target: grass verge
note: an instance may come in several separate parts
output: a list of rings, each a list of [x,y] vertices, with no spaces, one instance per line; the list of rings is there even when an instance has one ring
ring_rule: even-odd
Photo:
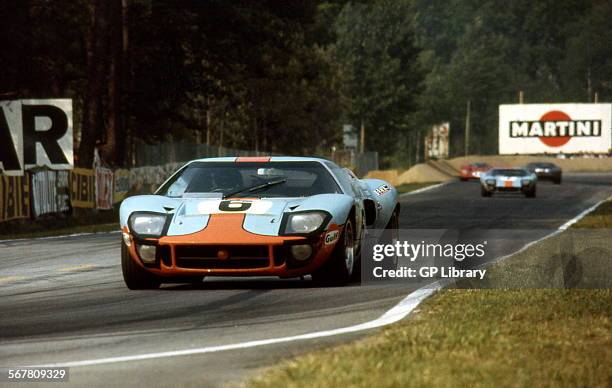
[[[594,211],[583,218],[572,226],[575,228],[601,228],[612,229],[612,201],[607,201],[602,204]]]
[[[439,184],[441,182],[427,182],[423,183],[409,183],[396,186],[396,188],[399,194],[407,193],[410,192],[427,187]]]
[[[361,387],[438,386],[449,387],[478,386],[608,386],[612,375],[609,365],[612,355],[612,292],[608,290],[463,290],[454,289],[443,291],[423,303],[419,311],[407,320],[384,329],[381,333],[351,344],[309,354],[281,364],[248,384],[254,387],[311,387],[357,386]]]
[[[353,343],[307,354],[276,366],[245,384],[252,387],[286,386],[291,387],[314,386],[325,387],[348,386],[366,387],[431,386],[457,387],[470,386],[482,387],[495,386],[569,386],[608,387],[612,378],[612,295],[612,289],[445,289],[423,303],[408,319],[392,325],[371,336]],[[597,285],[610,284],[609,274],[612,267],[611,260],[602,260],[601,254],[583,254],[582,244],[590,248],[589,234],[569,237],[572,232],[585,233],[584,228],[610,228],[612,202],[607,202],[574,226],[572,230],[546,240],[492,268],[496,276],[512,286],[524,284],[508,282],[508,277],[525,278],[516,272],[528,264],[532,266],[527,272],[533,272],[540,266],[550,284],[563,287],[568,280],[564,273],[570,267],[573,274],[580,265],[587,271],[594,262],[607,267],[594,270],[604,275],[589,274],[579,281]],[[573,240],[576,253],[571,260],[550,251],[569,238]],[[606,231],[594,235],[594,239],[606,245]],[[556,268],[559,276],[550,276],[551,268]],[[533,284],[543,284],[540,277]]]

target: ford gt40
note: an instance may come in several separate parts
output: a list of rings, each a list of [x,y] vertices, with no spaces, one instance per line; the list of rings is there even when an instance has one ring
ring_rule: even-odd
[[[537,176],[533,173],[521,168],[493,168],[480,177],[481,189],[481,196],[488,197],[492,196],[494,192],[512,192],[521,193],[528,197],[536,197],[536,188]]]
[[[385,181],[374,179],[358,179],[352,172],[324,159],[301,157],[228,157],[195,160],[180,168],[152,195],[132,196],[123,201],[120,210],[122,237],[121,259],[124,281],[129,289],[155,289],[165,282],[199,282],[206,276],[274,276],[285,278],[312,275],[313,280],[326,284],[344,284],[359,277],[361,245],[366,228],[397,231],[399,208],[397,190]]]

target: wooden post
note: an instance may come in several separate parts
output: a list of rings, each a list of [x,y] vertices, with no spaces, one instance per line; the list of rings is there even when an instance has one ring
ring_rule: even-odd
[[[360,133],[360,153],[364,153],[365,151],[365,128],[363,120],[361,120]]]
[[[471,101],[469,100],[467,101],[466,112],[465,132],[464,147],[464,155],[467,156],[469,152],[469,148],[470,128],[470,119]]]

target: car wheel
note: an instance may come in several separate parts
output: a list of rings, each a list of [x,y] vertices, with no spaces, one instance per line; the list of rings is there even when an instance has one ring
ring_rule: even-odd
[[[468,180],[467,178],[462,177],[461,176],[460,181],[464,182]]]
[[[492,196],[492,192],[491,192],[487,190],[483,187],[481,185],[481,196],[484,197],[490,197]]]
[[[147,272],[137,264],[133,260],[130,256],[125,242],[122,241],[121,250],[121,258],[122,270],[124,281],[127,287],[132,290],[149,289],[156,289],[160,287],[161,283],[158,277]]]
[[[326,263],[312,274],[313,280],[318,283],[324,285],[343,285],[349,282],[353,276],[358,258],[355,237],[355,232],[352,220],[349,219],[345,224],[341,238],[336,245],[330,257]]]
[[[557,177],[559,178],[555,178],[554,183],[555,184],[561,184],[561,177]]]

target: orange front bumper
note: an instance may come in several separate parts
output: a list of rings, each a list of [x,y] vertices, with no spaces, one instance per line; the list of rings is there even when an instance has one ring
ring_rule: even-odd
[[[204,275],[223,276],[265,276],[296,277],[311,273],[325,262],[332,253],[335,243],[331,244],[325,242],[325,234],[332,230],[340,230],[341,226],[331,225],[326,232],[314,237],[288,236],[270,236],[254,234],[243,229],[244,214],[216,214],[211,216],[207,227],[201,231],[192,234],[179,236],[165,236],[158,239],[144,239],[145,242],[157,245],[159,258],[154,266],[145,266],[140,259],[136,250],[134,238],[130,236],[132,244],[127,248],[131,258],[139,265],[154,274],[167,277]],[[289,259],[286,247],[291,243],[309,243],[313,249],[312,257],[303,263],[297,263]],[[207,252],[205,258],[195,259],[182,257],[184,251]],[[216,255],[220,251],[241,251],[243,257],[235,258],[230,255]],[[214,256],[210,255],[214,251]]]

